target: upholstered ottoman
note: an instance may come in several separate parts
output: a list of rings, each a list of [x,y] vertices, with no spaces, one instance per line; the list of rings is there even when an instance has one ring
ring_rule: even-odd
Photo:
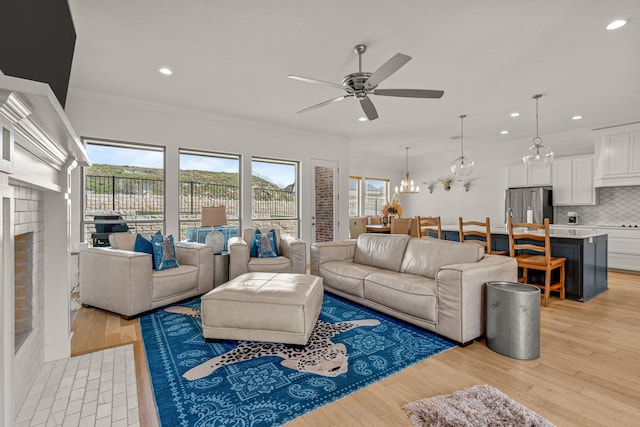
[[[205,338],[275,342],[302,345],[306,344],[316,323],[322,306],[323,294],[323,283],[320,277],[302,274],[253,272],[243,274],[216,288],[201,297],[201,311],[203,334]]]

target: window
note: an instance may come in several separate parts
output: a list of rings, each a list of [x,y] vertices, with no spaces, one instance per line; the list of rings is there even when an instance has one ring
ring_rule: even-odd
[[[252,219],[254,227],[267,229],[274,228],[281,228],[284,234],[299,237],[298,177],[298,162],[253,158],[252,163]]]
[[[226,209],[228,228],[232,228],[235,232],[230,234],[237,235],[240,225],[240,156],[181,149],[180,154],[180,201],[179,218],[181,239],[187,239],[187,227],[195,228],[200,227],[202,207],[225,205]]]
[[[109,232],[128,231],[151,234],[164,229],[165,213],[164,149],[160,147],[111,141],[85,140],[88,156],[92,163],[91,167],[83,168],[83,205],[82,236],[94,246],[107,246]]]
[[[357,217],[361,216],[361,183],[362,179],[358,176],[349,176],[349,217]]]
[[[389,179],[371,178],[364,178],[364,216],[382,216],[382,210],[388,199],[389,189]]]

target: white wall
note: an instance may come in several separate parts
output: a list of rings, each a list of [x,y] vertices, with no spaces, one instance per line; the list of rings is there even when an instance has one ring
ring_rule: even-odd
[[[70,91],[66,105],[66,113],[77,134],[84,137],[151,144],[166,147],[166,232],[178,235],[178,216],[177,203],[170,203],[178,200],[178,170],[179,148],[199,149],[214,152],[239,154],[243,156],[242,165],[244,176],[248,178],[250,173],[251,156],[300,161],[301,217],[301,239],[310,242],[310,158],[336,161],[340,171],[338,189],[341,196],[338,208],[338,216],[346,218],[348,210],[348,171],[349,157],[348,140],[329,136],[282,128],[246,121],[154,104],[75,91]],[[250,210],[251,186],[250,179],[244,179],[242,207],[243,228],[250,227]],[[72,241],[80,241],[80,206],[74,206],[72,220]],[[72,189],[74,195],[79,194],[79,171],[75,171]],[[339,231],[341,236],[348,235],[348,226]]]

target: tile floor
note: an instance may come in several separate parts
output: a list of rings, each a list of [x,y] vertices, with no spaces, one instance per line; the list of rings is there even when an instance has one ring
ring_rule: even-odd
[[[61,360],[48,362],[43,365],[16,419],[16,427],[75,426],[140,426],[133,346],[130,344],[123,346]]]

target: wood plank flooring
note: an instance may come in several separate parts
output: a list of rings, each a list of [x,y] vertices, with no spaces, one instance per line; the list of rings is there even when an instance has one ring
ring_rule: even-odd
[[[551,298],[550,307],[541,307],[541,357],[535,360],[523,361],[502,356],[488,349],[482,339],[464,348],[457,347],[428,359],[331,404],[318,409],[289,423],[289,427],[324,426],[411,426],[401,408],[409,402],[426,397],[453,392],[477,384],[490,384],[559,426],[624,426],[639,425],[640,411],[640,275],[609,271],[609,291],[586,303]],[[140,402],[140,416],[143,426],[158,426],[137,319],[129,322],[118,316],[95,309],[82,308],[73,318],[72,355],[81,354],[128,343],[134,343]]]

